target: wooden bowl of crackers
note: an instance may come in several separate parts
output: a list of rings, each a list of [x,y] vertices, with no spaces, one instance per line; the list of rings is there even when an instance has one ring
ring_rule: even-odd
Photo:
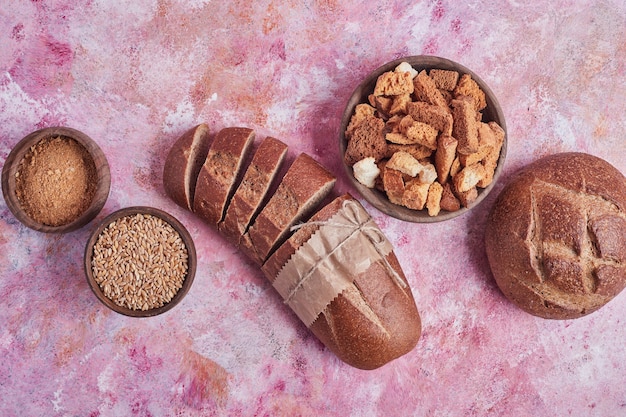
[[[143,206],[137,206],[120,209],[102,220],[87,242],[84,259],[84,266],[87,280],[96,297],[105,305],[117,313],[133,317],[150,317],[169,311],[183,299],[191,287],[196,271],[197,257],[193,240],[186,228],[173,216],[159,209]]]
[[[393,217],[409,222],[437,222],[457,217],[479,204],[490,192],[501,173],[506,155],[507,139],[505,119],[497,99],[485,82],[469,69],[455,62],[436,56],[408,56],[385,64],[368,75],[351,96],[343,114],[340,131],[340,149],[347,175],[363,198],[379,210]]]
[[[102,209],[108,197],[111,182],[109,166],[106,157],[94,140],[78,130],[67,127],[50,127],[35,131],[19,141],[9,154],[2,169],[2,187],[3,195],[9,209],[20,222],[31,229],[47,233],[63,233],[78,229],[92,220]]]

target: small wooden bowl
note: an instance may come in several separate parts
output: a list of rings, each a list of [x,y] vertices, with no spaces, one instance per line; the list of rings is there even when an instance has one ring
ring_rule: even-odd
[[[505,119],[501,108],[494,94],[485,82],[473,72],[460,64],[443,58],[432,56],[409,56],[386,63],[369,74],[355,90],[349,100],[342,117],[339,139],[340,154],[343,159],[347,146],[347,140],[345,136],[346,129],[357,105],[368,102],[368,97],[373,91],[377,80],[380,75],[388,71],[393,71],[401,62],[408,62],[417,71],[434,69],[453,70],[463,74],[470,74],[486,95],[487,106],[483,111],[483,122],[496,121],[506,133],[492,183],[484,189],[479,189],[477,199],[467,208],[463,208],[452,212],[442,211],[436,216],[429,216],[427,210],[413,210],[390,202],[384,193],[376,189],[371,189],[358,182],[353,175],[352,167],[344,163],[345,171],[354,186],[363,198],[379,210],[393,217],[406,221],[420,223],[432,223],[451,219],[463,214],[475,207],[489,194],[501,174],[506,154],[507,140]]]
[[[22,139],[10,152],[3,167],[1,180],[3,195],[8,207],[13,214],[21,223],[30,228],[44,233],[63,233],[73,231],[82,227],[95,218],[103,207],[108,197],[111,183],[110,170],[106,157],[95,141],[80,131],[66,127],[50,127],[33,132]],[[16,194],[16,174],[19,170],[20,163],[31,147],[43,140],[60,136],[72,139],[84,147],[93,160],[96,170],[98,184],[90,205],[82,214],[68,223],[58,226],[51,226],[37,222],[24,211]]]
[[[193,239],[185,227],[175,218],[171,215],[161,210],[155,208],[142,206],[136,206],[121,209],[111,214],[101,221],[99,225],[92,234],[86,245],[84,260],[84,267],[88,283],[93,292],[102,303],[114,311],[127,316],[136,317],[149,317],[161,314],[175,307],[185,296],[189,290],[194,280],[197,264],[197,256]],[[188,257],[187,264],[187,272],[181,287],[169,302],[160,307],[147,310],[137,310],[118,305],[105,295],[95,279],[92,267],[92,260],[94,252],[94,247],[99,237],[105,228],[115,221],[124,217],[130,216],[140,214],[150,215],[159,218],[169,224],[180,236],[187,250]]]

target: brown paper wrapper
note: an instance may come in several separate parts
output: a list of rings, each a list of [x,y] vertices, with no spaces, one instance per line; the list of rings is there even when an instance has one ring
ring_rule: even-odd
[[[332,301],[353,283],[354,279],[376,262],[381,262],[386,265],[390,273],[401,287],[406,288],[406,284],[385,258],[394,249],[390,243],[362,206],[354,200],[346,200],[339,211],[326,221],[314,223],[320,226],[307,242],[300,247],[283,267],[273,282],[274,287],[305,325],[309,327]]]

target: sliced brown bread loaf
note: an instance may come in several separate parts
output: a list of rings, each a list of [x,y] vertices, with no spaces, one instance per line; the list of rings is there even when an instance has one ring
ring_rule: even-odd
[[[267,137],[260,144],[254,154],[252,160],[246,170],[242,180],[231,200],[224,219],[218,226],[220,233],[238,248],[242,237],[245,234],[254,218],[260,210],[265,199],[274,181],[280,170],[287,153],[288,146],[277,138]]]
[[[178,138],[170,150],[166,159],[163,172],[163,182],[166,194],[176,203],[185,209],[192,210],[197,178],[207,155],[210,143],[209,138],[209,129],[207,125],[203,123],[191,128]]]
[[[229,127],[221,130],[214,139],[209,149],[207,157],[198,176],[194,199],[193,211],[208,223],[215,226],[223,219],[227,205],[234,192],[237,181],[255,137],[254,131],[248,128],[238,127]]]
[[[412,350],[420,336],[421,322],[408,284],[391,246],[359,203],[347,194],[338,198],[311,217],[320,204],[328,198],[335,182],[334,176],[307,154],[300,154],[289,167],[279,168],[286,152],[286,145],[270,137],[260,144],[252,157],[248,158],[255,135],[250,129],[230,128],[219,132],[212,144],[198,177],[193,206],[197,214],[231,240],[238,243],[241,250],[257,263],[285,301],[305,324],[331,351],[348,364],[363,369],[374,369]],[[303,248],[313,247],[313,241],[317,244],[328,269],[318,267],[315,258],[303,256]],[[336,219],[347,221],[348,203],[351,209],[357,208],[357,227],[351,220],[338,227]],[[315,279],[309,279],[306,273],[312,259]],[[347,230],[349,243],[337,245],[338,239],[343,239]],[[280,181],[273,180],[278,171],[287,171]],[[313,283],[305,292],[298,289],[301,281],[304,286]],[[327,248],[334,254],[325,257]],[[329,218],[334,224],[328,228]],[[296,225],[309,218],[307,223]]]
[[[310,156],[302,153],[292,163],[275,192],[257,217],[242,240],[242,249],[255,262],[262,264],[276,247],[285,240],[294,224],[309,216],[326,196],[330,193],[337,179],[332,174]]]
[[[341,359],[352,366],[363,369],[372,369],[377,368],[411,351],[416,345],[421,333],[421,320],[410,289],[395,254],[391,251],[386,256],[387,266],[382,260],[371,264],[365,271],[352,276],[353,282],[325,308],[310,326],[310,330],[332,351]],[[312,236],[348,202],[359,204],[350,194],[344,194],[331,202],[316,213],[270,256],[262,268],[266,277],[273,283],[285,265]],[[337,265],[333,270],[338,275],[350,275],[357,265]],[[395,278],[390,272],[390,267],[396,272]],[[329,281],[335,277],[328,276]]]

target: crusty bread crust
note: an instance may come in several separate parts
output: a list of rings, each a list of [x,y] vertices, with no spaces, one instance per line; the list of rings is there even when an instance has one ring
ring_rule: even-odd
[[[287,153],[287,145],[278,139],[271,137],[267,137],[261,142],[245,172],[241,181],[228,206],[224,219],[218,226],[219,231],[236,247],[240,246],[242,236],[246,233],[250,224],[261,208],[263,202],[280,170]]]
[[[487,255],[496,282],[506,296],[522,309],[537,316],[554,319],[570,319],[585,315],[603,306],[621,291],[626,283],[626,178],[605,160],[583,153],[563,153],[542,158],[519,171],[499,195],[488,218],[485,239]]]
[[[210,224],[216,226],[222,220],[229,201],[235,189],[236,183],[250,149],[254,141],[255,135],[252,129],[240,127],[229,127],[221,130],[214,139],[197,180],[193,209],[196,214]]]
[[[177,204],[186,209],[191,210],[193,206],[193,198],[195,191],[197,178],[208,152],[210,142],[208,137],[209,133],[209,129],[207,125],[203,123],[191,128],[178,138],[170,150],[166,158],[163,171],[163,183],[166,194]]]
[[[375,262],[368,270],[356,276],[353,286],[334,299],[310,327],[311,331],[332,351],[341,359],[352,366],[362,369],[375,369],[411,351],[416,345],[421,333],[421,320],[409,287],[401,288],[389,274],[385,266]],[[293,255],[319,228],[319,223],[329,219],[340,209],[345,201],[350,200],[355,201],[351,195],[345,194],[332,201],[320,210],[273,253],[262,269],[267,278],[272,282],[285,264]],[[394,253],[390,252],[386,259],[406,284],[406,279]]]

